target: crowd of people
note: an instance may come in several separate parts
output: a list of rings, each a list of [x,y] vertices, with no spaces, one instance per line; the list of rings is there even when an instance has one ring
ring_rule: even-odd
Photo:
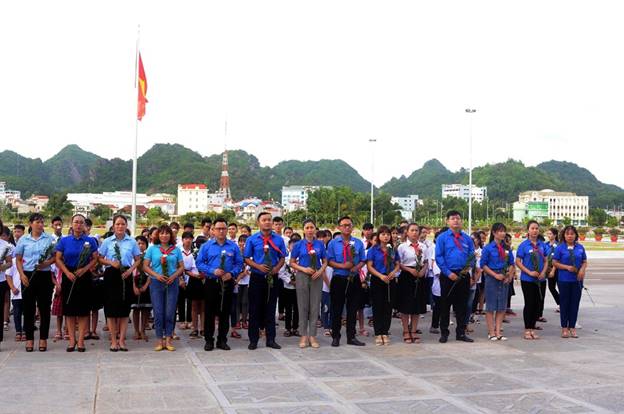
[[[0,330],[0,343],[12,312],[17,341],[24,341],[26,353],[35,351],[35,331],[39,331],[38,351],[47,351],[51,317],[57,316],[55,341],[67,340],[66,352],[86,352],[85,340],[101,338],[98,332],[99,312],[103,309],[112,352],[128,352],[127,331],[131,319],[135,340],[149,340],[148,331],[154,330],[155,351],[174,351],[180,330],[190,330],[189,338],[204,338],[204,350],[229,350],[228,338],[242,339],[241,331],[247,330],[248,350],[255,350],[262,338],[266,347],[278,350],[276,317],[284,322],[284,337],[299,337],[299,348],[319,348],[319,327],[331,340],[331,346],[340,347],[344,325],[348,345],[365,346],[369,332],[364,323],[367,318],[374,331],[374,345],[389,346],[392,318],[400,318],[403,343],[420,343],[423,330],[418,325],[424,313],[432,312],[429,334],[439,335],[439,342],[446,343],[450,337],[451,307],[455,317],[455,340],[472,343],[470,321],[485,313],[489,341],[507,341],[502,329],[510,313],[515,280],[519,277],[523,297],[524,340],[539,340],[547,286],[557,304],[560,317],[562,338],[577,338],[577,319],[588,259],[574,226],[547,229],[543,237],[539,222],[529,221],[526,236],[514,252],[505,224],[495,223],[488,232],[464,233],[462,215],[456,211],[447,212],[447,225],[429,238],[429,228],[405,221],[394,227],[363,224],[360,239],[354,236],[354,222],[347,216],[339,218],[337,232],[318,228],[310,218],[301,223],[301,234],[284,225],[283,219],[264,212],[257,216],[257,231],[221,219],[202,221],[198,236],[193,224],[172,223],[144,229],[138,237],[131,237],[126,216],[115,215],[108,233],[101,236],[91,234],[91,221],[79,213],[73,216],[65,235],[61,217],[51,219],[52,234],[45,233],[45,218],[37,213],[30,215],[28,226],[17,224],[11,229],[0,223],[0,316],[5,328]]]

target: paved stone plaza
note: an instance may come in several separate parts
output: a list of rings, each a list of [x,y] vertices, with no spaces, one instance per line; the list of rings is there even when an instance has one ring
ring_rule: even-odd
[[[345,340],[340,348],[329,347],[329,338],[321,337],[321,349],[299,349],[295,338],[277,338],[284,347],[280,352],[261,348],[253,352],[246,350],[247,340],[230,339],[231,351],[203,352],[203,341],[182,339],[176,352],[152,352],[153,343],[129,341],[130,353],[110,353],[106,340],[88,341],[88,351],[84,354],[64,352],[66,342],[50,343],[48,353],[25,353],[21,343],[12,342],[14,331],[9,331],[0,353],[0,376],[4,391],[0,393],[1,413],[253,413],[432,413],[564,413],[624,412],[624,360],[621,356],[624,340],[623,304],[624,286],[617,275],[624,266],[624,261],[600,260],[588,282],[596,307],[584,294],[581,305],[579,339],[559,339],[558,318],[549,292],[541,341],[521,340],[522,324],[520,313],[504,329],[510,341],[493,343],[487,340],[484,319],[476,328],[474,345],[451,341],[444,345],[437,343],[438,336],[423,333],[423,344],[402,344],[399,320],[394,319],[392,329],[394,344],[376,348],[369,337],[364,348],[348,347]],[[516,311],[523,309],[519,286],[512,302]],[[420,326],[428,328],[428,314]]]

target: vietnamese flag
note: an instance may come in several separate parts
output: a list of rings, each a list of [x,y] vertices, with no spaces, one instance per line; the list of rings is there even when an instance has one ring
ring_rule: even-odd
[[[147,99],[146,97],[147,89],[147,81],[140,53],[139,51],[138,62],[138,93],[137,112],[137,116],[138,120],[142,120],[142,117],[145,115]]]

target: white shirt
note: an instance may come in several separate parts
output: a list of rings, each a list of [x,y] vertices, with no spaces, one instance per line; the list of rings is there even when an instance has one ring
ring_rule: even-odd
[[[14,251],[14,246],[4,240],[0,239],[0,264],[5,265],[5,258],[12,258]],[[0,282],[5,282],[6,278],[5,271],[0,271]]]
[[[244,270],[248,271],[247,272],[247,275],[240,279],[240,282],[237,284],[240,285],[249,285],[250,275],[250,266],[246,265],[244,265]]]
[[[401,263],[405,266],[415,267],[418,259],[415,250],[412,246],[412,244],[409,240],[399,245],[398,250],[399,255]],[[421,265],[426,266],[428,269],[429,265],[430,251],[425,244],[421,242],[416,242],[422,252],[421,261]]]
[[[192,250],[188,251],[181,249],[182,251],[183,261],[185,272],[184,279],[186,284],[187,283],[188,283],[190,277],[186,274],[186,270],[187,271],[194,273],[198,273],[198,269],[196,267],[195,261],[194,257],[192,253]]]
[[[14,287],[16,287],[19,291],[17,295],[15,295],[12,290],[11,293],[11,300],[18,299],[22,299],[21,279],[15,263],[15,261],[14,260],[12,267],[6,271],[6,277],[11,277],[13,282]]]
[[[327,266],[325,272],[328,280],[331,284],[331,280],[333,276],[333,268]],[[330,292],[330,288],[328,284],[325,283],[325,281],[323,281],[323,287],[322,291],[325,292],[329,293]]]
[[[292,269],[288,266],[288,269],[286,263],[289,263],[290,259],[290,254],[285,258],[285,263],[279,271],[278,273],[278,277],[284,282],[284,288],[287,289],[291,289],[289,290],[295,289],[295,285],[291,283],[291,273]],[[290,269],[291,271],[287,270]]]

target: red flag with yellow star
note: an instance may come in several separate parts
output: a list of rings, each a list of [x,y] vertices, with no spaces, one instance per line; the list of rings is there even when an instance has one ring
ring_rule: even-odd
[[[140,53],[139,51],[138,60],[138,81],[137,86],[138,92],[137,115],[138,120],[142,120],[142,118],[145,114],[146,110],[146,104],[148,101],[146,97],[147,89],[147,81]]]

